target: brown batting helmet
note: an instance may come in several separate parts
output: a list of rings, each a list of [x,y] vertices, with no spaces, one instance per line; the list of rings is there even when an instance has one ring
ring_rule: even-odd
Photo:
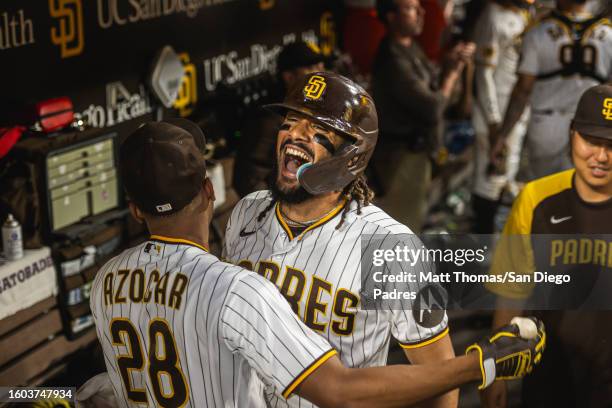
[[[303,114],[320,124],[348,138],[350,141],[339,148],[332,157],[315,164],[308,163],[301,166],[297,174],[299,182],[310,194],[320,194],[325,192],[341,190],[357,177],[363,173],[374,150],[378,136],[378,121],[376,109],[372,98],[361,86],[342,76],[331,72],[315,72],[300,78],[288,93],[283,103],[266,105],[267,108],[281,114],[293,111]]]

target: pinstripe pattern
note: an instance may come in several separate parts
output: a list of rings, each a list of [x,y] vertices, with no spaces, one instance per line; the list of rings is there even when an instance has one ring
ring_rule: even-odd
[[[358,307],[347,308],[348,312],[355,313],[354,331],[347,335],[336,334],[331,327],[331,322],[340,318],[333,313],[334,297],[337,290],[343,288],[358,296],[361,290],[361,237],[367,234],[385,237],[383,244],[389,247],[398,240],[398,235],[412,234],[410,230],[387,215],[384,211],[372,205],[362,209],[362,213],[358,216],[354,202],[341,229],[336,230],[340,215],[326,223],[290,241],[272,209],[260,223],[257,218],[261,211],[269,205],[271,199],[269,191],[260,191],[245,197],[236,207],[228,224],[224,249],[224,258],[235,263],[245,260],[250,261],[256,270],[259,261],[271,261],[279,265],[279,279],[275,282],[280,289],[288,266],[303,271],[306,278],[304,293],[299,302],[299,317],[307,322],[306,313],[309,291],[315,276],[331,283],[331,293],[322,290],[317,301],[327,305],[325,312],[318,312],[316,323],[326,323],[324,331],[318,331],[339,353],[340,358],[347,366],[356,367],[381,366],[386,364],[388,348],[392,336],[404,343],[424,341],[435,336],[446,328],[447,319],[432,329],[421,327],[415,322],[410,311],[398,310],[365,310]],[[313,407],[311,403],[294,396],[286,401],[275,389],[267,388],[266,395],[270,407]],[[420,247],[420,242],[411,242],[413,246]],[[241,231],[254,233],[241,236]]]
[[[265,407],[264,388],[276,390],[279,394],[294,385],[302,372],[330,351],[331,347],[326,341],[307,328],[293,313],[289,306],[271,283],[258,275],[221,261],[195,245],[157,240],[151,240],[124,252],[111,260],[101,268],[93,284],[90,302],[96,321],[96,330],[104,352],[106,366],[120,407],[134,407],[139,405],[128,400],[127,393],[117,362],[117,357],[131,353],[126,335],[123,346],[113,345],[109,326],[113,318],[128,318],[140,338],[145,361],[143,369],[130,370],[131,388],[143,390],[146,394],[149,406],[159,406],[155,399],[152,381],[148,374],[147,357],[151,346],[149,338],[149,323],[157,317],[167,321],[173,334],[178,354],[179,365],[190,393],[184,407]],[[125,303],[105,305],[104,283],[107,275],[112,273],[113,289],[117,289],[121,279],[117,272],[122,269],[143,271],[147,289],[154,293],[157,283],[152,277],[157,271],[161,280],[165,275],[169,289],[179,274],[186,276],[189,282],[182,295],[180,308],[169,307],[168,295],[165,303],[155,304],[155,294],[148,303],[133,302],[128,298]],[[166,392],[171,392],[169,375],[161,375],[161,381]],[[129,290],[126,281],[122,293],[127,294]]]

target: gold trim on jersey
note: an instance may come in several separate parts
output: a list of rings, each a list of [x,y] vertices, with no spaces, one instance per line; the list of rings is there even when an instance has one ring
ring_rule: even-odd
[[[284,220],[280,211],[280,206],[279,202],[277,202],[275,208],[275,212],[277,219],[279,222],[281,226],[287,234],[290,240],[293,240],[293,234],[288,226]]]
[[[320,357],[312,363],[298,376],[286,387],[282,394],[285,399],[288,399],[295,389],[298,386],[311,374],[324,363],[332,357],[338,353],[335,349],[331,349],[325,353]]]
[[[305,230],[297,237],[299,241],[304,236],[306,232],[310,231],[324,224],[335,217],[347,204],[347,200],[343,200],[343,202],[341,203],[325,216],[316,222],[305,229]],[[280,204],[281,203],[277,202],[275,208],[275,212],[277,219],[288,236],[291,241],[295,238],[291,230],[285,221],[280,210]]]
[[[528,231],[516,231],[509,228],[514,223],[507,222],[505,227],[503,233],[507,235],[512,234],[530,234],[531,232],[534,212],[541,202],[550,197],[572,188],[573,180],[575,169],[570,169],[547,176],[528,183],[521,193],[520,198],[513,207],[508,219],[513,219],[516,217],[525,217],[519,224],[528,226]]]
[[[194,246],[203,250],[206,252],[210,252],[209,251],[206,247],[202,245],[186,239],[168,237],[159,235],[151,235],[149,239],[159,241],[166,243],[177,244],[185,244],[189,245]]]
[[[449,334],[449,327],[445,328],[442,332],[438,334],[433,337],[426,340],[414,343],[405,343],[399,342],[399,344],[402,348],[407,349],[411,349],[420,348],[431,344],[436,342],[444,337]]]
[[[586,29],[583,35],[582,39],[582,43],[586,42],[591,36],[595,29],[599,27],[599,26],[606,25],[610,27],[612,27],[612,22],[607,18],[602,18],[602,19],[594,23]]]
[[[531,244],[530,234],[532,234],[534,213],[540,204],[545,200],[573,188],[573,179],[576,169],[569,169],[533,181],[527,184],[514,203],[503,230],[502,235],[498,241],[489,272],[492,275],[503,275],[505,271],[511,270],[527,272],[532,272],[536,270],[535,262]],[[496,295],[511,299],[520,300],[528,297],[533,286],[522,282],[517,284],[486,282],[485,288]],[[524,256],[516,257],[512,255],[518,253]]]

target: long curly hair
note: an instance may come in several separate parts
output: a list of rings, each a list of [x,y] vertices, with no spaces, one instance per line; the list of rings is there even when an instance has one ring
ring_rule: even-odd
[[[341,197],[347,201],[347,204],[344,208],[341,219],[335,229],[340,229],[345,222],[345,218],[350,209],[350,203],[354,200],[357,204],[357,214],[361,215],[361,209],[366,206],[370,205],[375,195],[368,185],[367,180],[364,174],[361,174],[343,189]]]

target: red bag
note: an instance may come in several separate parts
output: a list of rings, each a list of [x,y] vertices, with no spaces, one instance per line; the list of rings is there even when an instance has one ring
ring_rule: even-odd
[[[61,97],[43,101],[36,104],[35,109],[36,116],[38,120],[36,126],[37,129],[45,133],[50,133],[68,126],[74,121],[74,111],[72,101],[67,97]]]
[[[25,130],[25,127],[17,126],[12,128],[0,128],[0,158],[3,158],[12,148],[17,142],[20,138]]]

